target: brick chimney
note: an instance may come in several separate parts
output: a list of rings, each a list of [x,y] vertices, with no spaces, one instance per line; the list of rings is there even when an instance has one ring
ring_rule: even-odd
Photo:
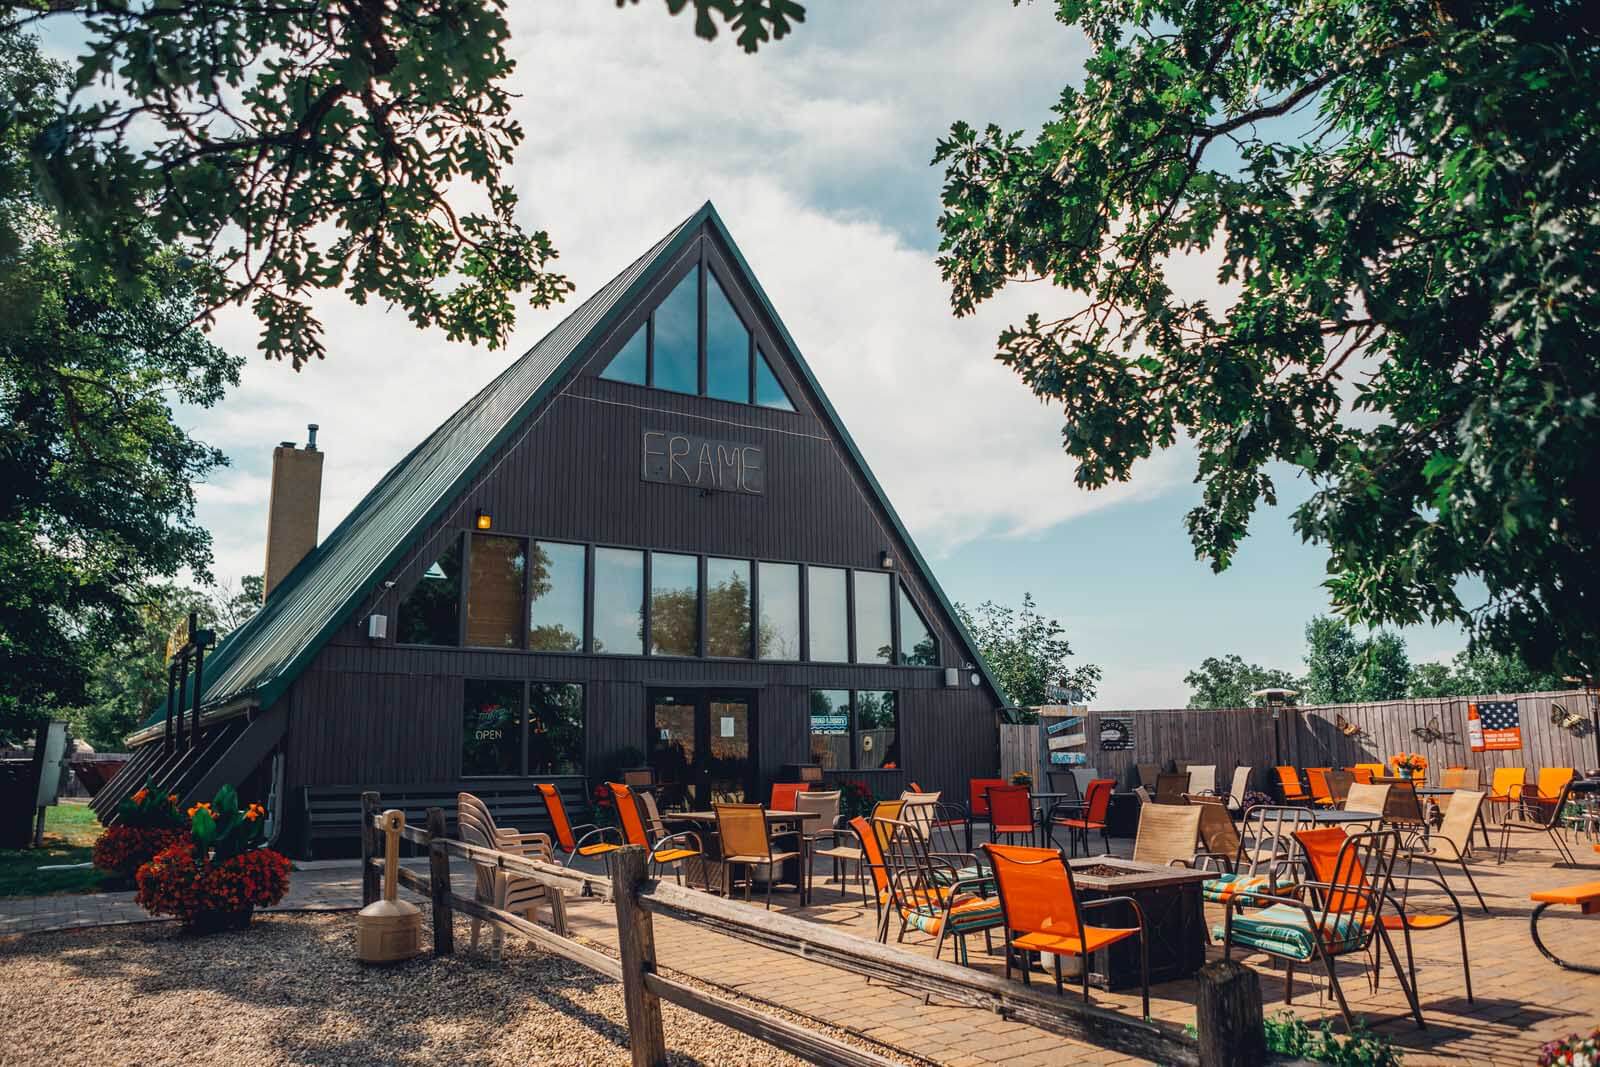
[[[274,448],[262,599],[269,599],[274,589],[317,544],[322,472],[324,455],[316,448],[317,423],[308,425],[308,442],[302,450],[293,442],[284,442]]]

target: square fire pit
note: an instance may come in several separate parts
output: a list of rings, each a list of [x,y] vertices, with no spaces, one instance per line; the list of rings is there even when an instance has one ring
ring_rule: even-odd
[[[1212,873],[1173,866],[1159,866],[1112,857],[1088,857],[1070,861],[1079,897],[1085,903],[1108,897],[1129,896],[1136,900],[1144,912],[1149,953],[1149,976],[1151,984],[1192,977],[1205,960],[1205,923],[1201,885]],[[1138,987],[1140,979],[1139,940],[1129,937],[1093,954],[1090,963],[1089,983],[1097,988],[1115,991]],[[1138,919],[1133,908],[1125,903],[1090,910],[1083,919],[1089,926],[1132,927]]]

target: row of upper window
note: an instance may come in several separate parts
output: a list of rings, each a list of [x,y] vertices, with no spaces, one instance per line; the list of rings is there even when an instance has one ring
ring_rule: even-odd
[[[601,373],[603,379],[789,411],[796,410],[765,355],[734,308],[715,272],[696,265],[652,312]]]
[[[475,533],[450,543],[403,598],[396,623],[396,640],[408,644],[509,648],[559,652],[938,666],[938,641],[903,585],[882,572],[533,540],[530,560],[527,538]]]

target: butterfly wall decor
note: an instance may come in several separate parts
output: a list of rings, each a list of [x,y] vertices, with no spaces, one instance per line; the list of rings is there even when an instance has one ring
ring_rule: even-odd
[[[1442,741],[1447,744],[1459,744],[1459,740],[1455,734],[1446,731],[1441,728],[1439,717],[1434,717],[1429,719],[1425,725],[1414,727],[1411,732],[1424,743],[1437,743]]]
[[[1359,740],[1370,736],[1363,726],[1358,723],[1349,721],[1341,714],[1336,716],[1336,726],[1340,733],[1345,737]]]
[[[1551,720],[1553,724],[1578,736],[1583,736],[1587,731],[1589,725],[1579,713],[1569,711],[1562,704],[1556,703],[1552,705]]]

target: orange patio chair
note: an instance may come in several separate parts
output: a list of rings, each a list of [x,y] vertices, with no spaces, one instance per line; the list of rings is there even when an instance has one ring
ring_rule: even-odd
[[[1566,805],[1571,787],[1570,778],[1551,799],[1541,795],[1530,796],[1530,789],[1524,788],[1521,804],[1506,815],[1500,824],[1501,836],[1499,863],[1504,864],[1511,834],[1547,834],[1563,862],[1569,865],[1576,865],[1576,860],[1562,835],[1561,814]],[[1532,791],[1537,794],[1539,790],[1535,786]]]
[[[1081,959],[1080,976],[1084,1001],[1089,1003],[1088,978],[1092,953],[1135,935],[1139,936],[1143,1003],[1142,1017],[1149,1016],[1148,945],[1143,910],[1131,896],[1108,897],[1086,903],[1079,901],[1069,863],[1059,849],[999,845],[985,844],[1001,901],[1005,939],[1005,975],[1009,980],[1014,958],[1020,954],[1023,983],[1031,985],[1029,952],[1049,953],[1053,959],[1057,992],[1062,990],[1061,956],[1075,956]],[[1085,911],[1116,904],[1132,907],[1138,924],[1130,928],[1089,926],[1081,920]]]
[[[1557,796],[1567,784],[1573,780],[1575,773],[1573,768],[1542,768],[1539,772],[1537,782],[1538,796],[1542,799],[1548,799]]]
[[[1036,831],[1036,814],[1030,790],[1023,786],[990,786],[986,792],[990,813],[990,827],[991,839],[998,840],[1002,835],[1014,838],[1021,835],[1026,839],[1032,839]]]
[[[1292,766],[1279,766],[1274,769],[1278,777],[1285,804],[1303,803],[1311,799],[1302,787],[1297,769]]]
[[[795,798],[798,794],[808,791],[810,783],[772,783],[768,810],[779,811],[797,811]]]
[[[1457,897],[1442,878],[1411,874],[1401,876],[1390,872],[1389,881],[1400,883],[1400,896],[1396,898],[1391,888],[1378,907],[1379,921],[1385,931],[1401,931],[1404,939],[1414,1005],[1420,997],[1411,932],[1438,929],[1452,924],[1457,925],[1467,1000],[1470,1005],[1474,1000],[1472,990],[1463,910]],[[1344,848],[1351,837],[1339,826],[1297,832],[1309,866],[1317,882],[1330,884],[1345,880],[1370,887],[1357,858]],[[1450,899],[1450,911],[1414,912],[1407,905],[1410,885],[1414,882],[1425,882],[1435,886]],[[1341,858],[1355,866],[1349,868],[1340,868]]]
[[[1510,808],[1520,802],[1527,777],[1526,767],[1503,767],[1494,769],[1489,790],[1485,798],[1485,803],[1489,804],[1497,816],[1502,816],[1509,812]]]
[[[537,783],[537,789],[544,803],[556,834],[556,842],[567,855],[563,865],[570,865],[576,857],[602,856],[621,848],[622,838],[620,831],[614,827],[602,827],[592,824],[573,825],[568,818],[558,787],[550,783]]]
[[[647,832],[636,800],[630,787],[621,783],[607,783],[612,794],[626,844],[641,846],[648,850],[649,860],[658,873],[662,866],[673,865],[680,885],[683,880],[682,864],[684,860],[704,854],[700,836],[691,830],[660,837],[653,841]]]
[[[1318,806],[1328,808],[1334,807],[1336,803],[1329,780],[1330,768],[1314,767],[1306,769],[1306,775],[1312,801]]]
[[[881,829],[864,817],[858,816],[849,821],[849,828],[858,841],[861,854],[858,870],[864,871],[872,883],[874,904],[878,917],[878,941],[886,941],[888,917],[885,908],[890,898],[889,876],[883,850],[884,840],[888,833],[887,828]]]
[[[1342,840],[1326,880],[1310,881],[1285,889],[1281,895],[1251,893],[1252,903],[1264,909],[1244,915],[1241,902],[1230,902],[1224,909],[1224,922],[1213,929],[1213,938],[1224,946],[1224,958],[1230,959],[1233,947],[1262,952],[1286,962],[1285,1003],[1292,1003],[1295,966],[1321,961],[1348,1029],[1355,1027],[1353,1017],[1339,981],[1335,961],[1340,956],[1365,957],[1375,936],[1386,950],[1419,1028],[1426,1027],[1417,1000],[1383,923],[1377,920],[1389,887],[1399,837],[1390,830],[1346,836],[1341,828],[1294,832],[1298,848],[1308,850],[1308,835],[1334,833]],[[1375,970],[1380,965],[1375,954],[1371,962]],[[1318,844],[1323,840],[1312,836],[1309,844]]]
[[[976,822],[990,822],[990,811],[987,793],[990,788],[1009,786],[1008,781],[998,778],[971,778],[969,782],[969,798],[965,815],[966,831],[966,846],[969,851],[973,848],[973,827]]]
[[[1049,830],[1052,843],[1055,826],[1066,828],[1069,833],[1069,851],[1075,856],[1078,839],[1082,841],[1084,852],[1088,854],[1088,835],[1091,830],[1099,830],[1109,853],[1109,839],[1107,835],[1106,821],[1115,780],[1111,779],[1093,779],[1085,791],[1083,804],[1078,814],[1059,816],[1051,820]]]
[[[1363,784],[1372,784],[1377,777],[1385,776],[1386,770],[1385,764],[1379,763],[1357,763],[1351,769],[1357,781]]]

